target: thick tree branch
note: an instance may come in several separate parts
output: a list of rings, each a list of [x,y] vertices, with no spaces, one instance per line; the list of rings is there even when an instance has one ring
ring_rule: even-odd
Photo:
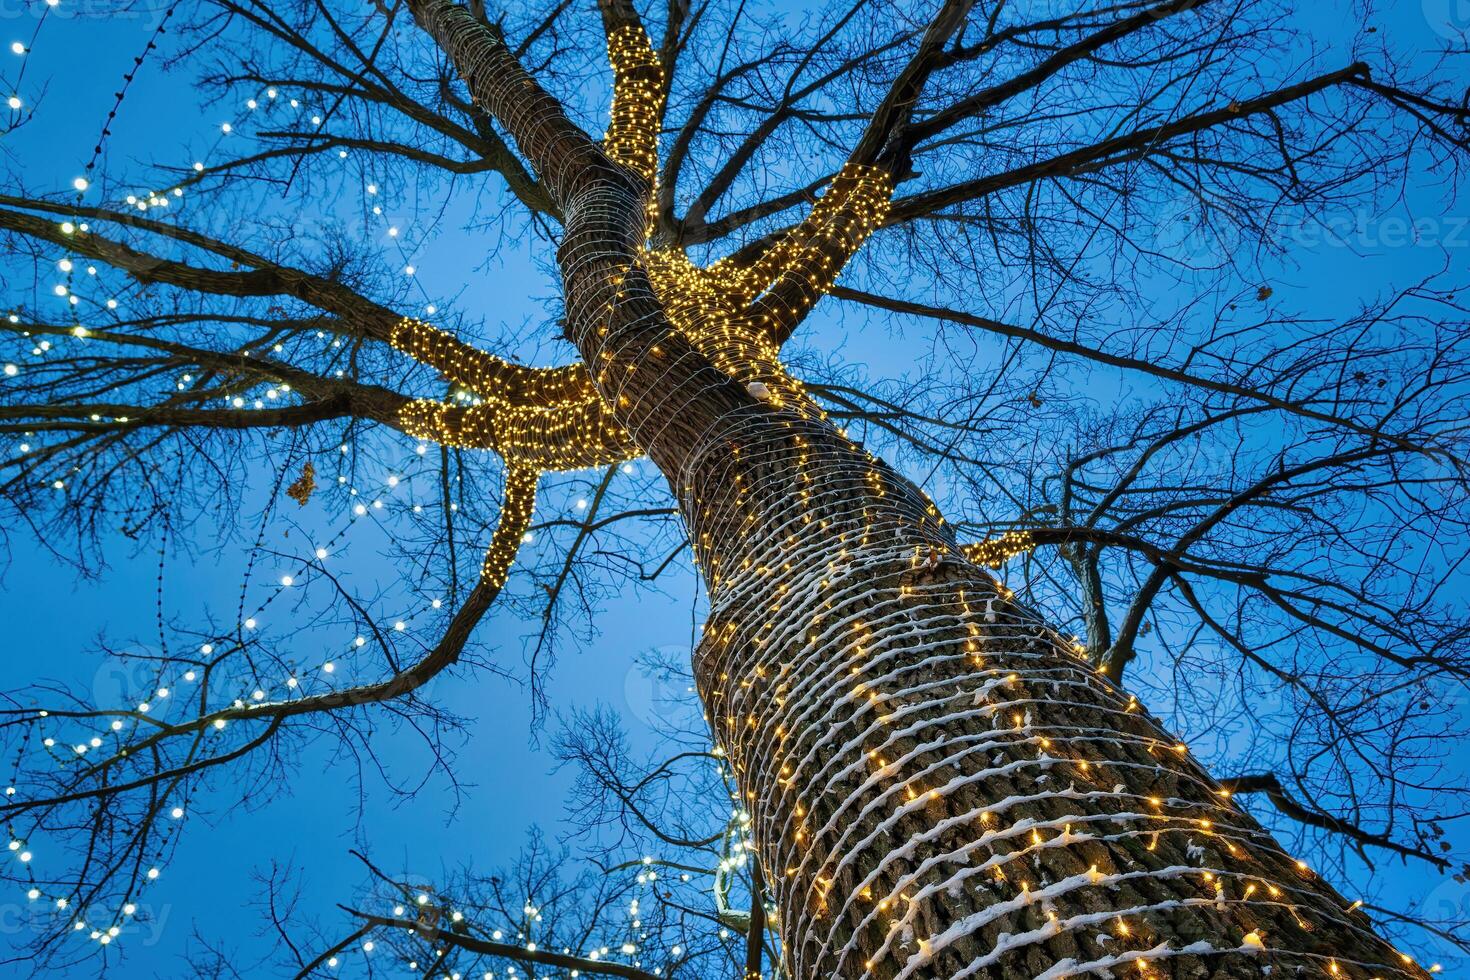
[[[1451,868],[1451,862],[1440,856],[1422,849],[1399,843],[1386,835],[1366,831],[1352,822],[1300,803],[1283,787],[1275,773],[1267,772],[1234,777],[1221,780],[1222,789],[1232,794],[1264,794],[1282,814],[1300,823],[1342,835],[1361,845],[1366,845],[1388,850],[1403,857],[1413,857],[1428,862],[1442,871]]]

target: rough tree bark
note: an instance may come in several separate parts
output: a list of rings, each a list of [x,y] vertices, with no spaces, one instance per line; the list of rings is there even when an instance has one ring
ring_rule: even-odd
[[[941,515],[920,490],[836,430],[802,394],[734,378],[689,336],[655,286],[647,258],[650,182],[612,161],[521,68],[493,29],[447,0],[412,0],[409,9],[451,58],[474,96],[512,135],[565,217],[560,250],[569,338],[580,351],[604,404],[668,480],[678,500],[711,598],[711,611],[693,668],[718,743],[733,764],[778,911],[784,954],[793,977],[1048,977],[1125,972],[1184,977],[1256,977],[1275,971],[1332,976],[1419,976],[1331,886],[1293,860],[1136,702],[1077,655],[1072,645],[1014,602],[993,575],[964,559]],[[611,27],[625,11],[609,2],[603,12]]]

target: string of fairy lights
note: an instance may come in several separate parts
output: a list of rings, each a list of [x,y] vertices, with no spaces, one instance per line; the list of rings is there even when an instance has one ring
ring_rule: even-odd
[[[200,641],[191,657],[167,658],[173,666],[163,668],[130,707],[116,705],[98,706],[104,716],[113,718],[99,730],[66,733],[57,728],[41,739],[41,748],[61,767],[80,763],[87,755],[100,754],[109,762],[117,761],[144,724],[162,723],[171,707],[181,701],[193,708],[199,699],[190,691],[212,677],[217,666],[252,644],[254,635],[265,627],[266,614],[273,605],[309,584],[312,574],[325,569],[327,561],[345,548],[348,535],[364,520],[393,509],[389,500],[395,491],[411,485],[418,470],[426,468],[422,453],[415,451],[394,468],[370,501],[351,504],[344,521],[294,562],[283,565],[268,592],[229,629]],[[216,696],[217,708],[255,706],[344,690],[343,683],[369,672],[377,663],[355,661],[375,655],[380,644],[368,635],[410,636],[416,620],[445,608],[442,599],[432,598],[416,611],[405,611],[374,630],[364,629],[313,666],[301,665],[272,680],[259,679],[238,684],[234,690]],[[52,894],[36,875],[30,836],[8,823],[9,849],[32,876],[26,894],[31,901],[51,901],[59,911],[75,908],[75,894]],[[91,929],[88,935],[105,945],[111,942],[139,902],[132,900],[119,907],[117,918],[104,928]],[[4,791],[9,803],[25,802],[18,794],[19,770]],[[187,809],[187,799],[169,808],[172,820],[181,820]],[[146,880],[155,880],[161,872],[161,861],[155,861]],[[419,513],[424,505],[404,502],[401,506]],[[241,587],[241,601],[245,601],[249,584],[248,574]],[[86,919],[78,918],[77,931],[89,929]],[[359,487],[348,486],[349,497],[359,497]],[[216,720],[211,729],[221,731],[228,723]],[[159,852],[167,850],[167,840],[160,843]]]
[[[780,346],[887,216],[894,184],[885,168],[849,162],[803,219],[751,260],[697,266],[681,248],[646,241],[633,262],[568,319],[602,325],[586,366],[544,369],[516,366],[411,316],[392,330],[391,346],[460,387],[448,400],[415,399],[399,415],[402,429],[427,443],[493,450],[506,461],[502,515],[480,575],[502,585],[530,523],[540,474],[618,462],[639,454],[699,392],[680,391],[625,426],[620,420],[642,381],[627,354],[620,311],[646,284],[670,331],[647,351],[655,364],[677,340],[745,389],[750,402],[722,412],[693,437],[684,472],[671,475],[711,597],[711,615],[695,658],[701,696],[735,790],[734,868],[755,853],[781,916],[783,948],[795,975],[906,978],[973,975],[1062,934],[1094,944],[1078,973],[1134,969],[1147,978],[1179,956],[1273,957],[1333,977],[1420,976],[1405,954],[1379,962],[1279,945],[1265,924],[1330,925],[1375,951],[1386,949],[1302,862],[1289,858],[1138,704],[1099,676],[1077,647],[1016,603],[1007,586],[984,573],[1035,547],[1025,531],[959,547],[933,502],[841,432],[780,361]],[[664,72],[643,28],[625,25],[606,38],[615,84],[603,152],[655,190]],[[1208,910],[1240,933],[1179,947],[1160,940],[1149,917],[1180,909]],[[1147,880],[1189,890],[1186,897],[1091,909],[1084,898]],[[43,749],[70,765],[107,745],[108,732],[44,737]],[[235,705],[298,695],[305,679],[294,674],[242,692]],[[628,905],[628,941],[592,949],[587,957],[639,956],[639,898]],[[974,913],[949,926],[928,911],[944,896],[978,895]],[[95,926],[78,915],[76,929],[107,946],[131,914],[126,904]],[[198,674],[165,677],[135,711],[148,716]],[[1038,913],[1043,924],[976,949],[975,936]],[[239,625],[245,631],[312,566],[309,561],[281,576],[278,589]],[[139,210],[167,207],[175,188],[128,199]],[[16,833],[9,848],[29,870],[36,852]],[[1151,856],[1162,843],[1192,863],[1163,866]],[[45,894],[32,877],[32,896],[67,910],[74,896]],[[1076,871],[1052,880],[1041,871],[1044,857]],[[242,640],[234,634],[201,645],[205,657]],[[256,408],[292,393],[278,384],[253,401]],[[987,781],[1014,787],[1004,800],[983,795]],[[527,900],[525,941],[532,950],[536,906]],[[399,227],[385,229],[413,276]],[[651,887],[658,873],[649,857],[635,884]],[[358,518],[383,507],[379,497],[351,507]],[[1060,812],[1020,816],[1043,801]],[[69,285],[56,293],[74,307],[81,302]],[[337,672],[328,659],[314,677]],[[1104,928],[1108,943],[1084,936]]]
[[[214,666],[250,643],[271,605],[306,583],[309,573],[338,551],[359,518],[375,517],[390,505],[385,498],[410,481],[427,448],[421,441],[410,456],[389,473],[381,490],[349,505],[349,520],[297,564],[283,570],[274,589],[249,612],[243,610],[249,578],[242,582],[241,615],[234,631],[204,640],[197,648],[197,666],[157,675],[132,709],[118,709],[115,714],[136,714],[157,720],[192,687],[203,682]],[[257,680],[224,697],[225,706],[256,706],[343,689],[340,682],[353,675],[352,660],[374,651],[363,631],[347,643],[343,652],[325,657],[315,668],[292,670],[276,680]],[[128,722],[116,718],[100,732],[38,734],[35,728],[27,729],[15,761],[17,775],[6,788],[7,802],[18,803],[19,768],[37,734],[41,749],[60,766],[76,765],[89,755],[122,751],[138,730],[136,716]],[[513,552],[528,538],[536,473],[517,466],[507,471],[506,513],[487,553],[485,576],[502,585]],[[181,789],[179,804],[169,808],[170,823],[138,888],[130,888],[118,908],[98,924],[79,914],[72,928],[103,946],[111,945],[141,906],[137,892],[161,876],[163,856],[188,808],[187,790]],[[59,914],[76,911],[76,895],[57,892],[36,874],[37,852],[27,834],[10,824],[8,848],[28,876],[27,900],[52,904]],[[85,305],[117,315],[121,305],[116,296],[90,301],[75,280],[85,270],[87,283],[96,282],[98,267],[66,253],[55,264],[65,279],[52,291],[74,311]],[[266,104],[280,103],[307,116],[310,110],[272,85],[246,102],[245,111],[219,126],[210,154],[239,131],[243,120]],[[144,60],[140,55],[126,76],[83,174],[72,182],[79,204],[94,184],[93,175],[121,103]],[[262,409],[287,398],[292,392],[290,384],[262,382],[256,398],[245,392],[222,396],[228,407]],[[140,212],[164,210],[184,196],[183,186],[128,194],[121,203]],[[398,248],[409,276],[416,272],[397,226],[390,224],[381,204],[373,203],[367,210],[382,221],[386,238]],[[419,612],[405,612],[381,628],[392,634],[407,634],[417,617],[443,608],[443,600],[434,598]],[[32,357],[44,357],[55,348],[49,339],[40,339],[30,348]],[[175,4],[156,28],[144,52],[153,51]],[[62,222],[63,234],[89,230],[88,222]],[[360,497],[360,487],[347,485],[346,475],[337,477],[351,499]],[[379,182],[370,178],[364,185],[369,199],[379,195]],[[191,166],[195,175],[207,175],[206,155]],[[196,379],[184,373],[174,385],[181,392]],[[341,340],[315,333],[332,348],[341,348]],[[4,374],[14,378],[23,368],[8,362]],[[79,323],[72,335],[83,341],[90,333]],[[35,449],[28,440],[17,447],[23,455]],[[11,312],[9,322],[19,325],[21,316]],[[227,723],[217,719],[212,729],[223,730]],[[56,479],[54,489],[65,489],[65,480]],[[322,117],[312,113],[310,121],[319,126]],[[15,53],[29,53],[33,42]],[[425,310],[437,312],[433,302]]]
[[[27,108],[27,103],[22,94],[22,88],[29,62],[28,57],[35,45],[53,10],[60,5],[60,0],[44,0],[28,40],[13,40],[7,45],[11,54],[22,59],[19,64],[14,81],[5,84],[9,92],[5,96],[6,104],[11,113],[10,128],[15,128],[17,119]]]

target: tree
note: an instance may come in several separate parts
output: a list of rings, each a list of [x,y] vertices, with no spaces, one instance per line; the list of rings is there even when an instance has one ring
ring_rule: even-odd
[[[254,433],[276,448],[284,492],[306,503],[334,445],[348,457],[407,438],[440,447],[445,506],[418,524],[420,569],[436,564],[457,600],[435,642],[410,660],[382,635],[379,679],[307,691],[298,662],[234,625],[156,663],[191,684],[192,711],[165,719],[152,707],[18,702],[3,722],[24,764],[4,810],[19,851],[36,831],[77,840],[77,869],[35,890],[105,917],[76,921],[103,946],[174,837],[169,822],[207,777],[281,753],[292,737],[318,726],[352,734],[382,711],[430,728],[444,720],[422,689],[470,651],[473,632],[505,588],[544,475],[605,468],[559,570],[543,583],[548,629],[620,462],[645,455],[665,478],[709,599],[691,676],[753,842],[746,971],[761,973],[768,894],[783,970],[792,977],[1050,977],[1118,971],[1170,976],[1260,976],[1265,967],[1338,976],[1421,976],[1426,972],[1237,800],[1263,796],[1280,815],[1347,842],[1457,871],[1440,841],[1464,791],[1442,767],[1461,712],[1427,705],[1465,686],[1467,620],[1449,587],[1465,553],[1465,333],[1452,282],[1433,276],[1346,319],[1312,319],[1270,306],[1270,286],[1223,291],[1250,263],[1237,243],[1206,270],[1221,273],[1166,317],[1148,298],[1196,280],[1199,241],[1218,232],[1276,242],[1281,221],[1320,219],[1430,167],[1454,190],[1470,118],[1447,66],[1414,75],[1364,26],[1352,61],[1322,67],[1291,28],[1297,5],[1187,0],[1059,6],[948,3],[838,6],[794,33],[779,13],[671,2],[648,27],[633,3],[603,0],[599,21],[570,4],[493,20],[480,4],[411,0],[348,16],[321,5],[219,0],[189,28],[208,88],[300,93],[316,108],[253,155],[198,164],[115,207],[26,192],[0,198],[13,259],[100,265],[136,283],[129,306],[87,307],[74,281],[57,289],[75,315],[59,320],[22,301],[8,319],[15,359],[0,419],[26,447],[6,462],[8,499],[44,535],[67,527],[83,553],[107,525],[161,535],[212,498],[197,476]],[[528,232],[555,246],[557,327],[580,360],[543,369],[490,353],[473,322],[435,324],[411,315],[408,295],[329,228],[317,243],[266,209],[248,234],[236,227],[252,186],[294,189],[340,154],[368,154],[399,181],[499,177]],[[1007,338],[1010,361],[932,391],[887,392],[814,364],[809,385],[783,363],[783,350],[817,306],[836,301]],[[1261,769],[1212,776],[1122,682],[1151,631],[1180,669],[1173,707],[1271,688],[1301,703]],[[359,910],[359,927],[301,971],[378,932],[481,956],[630,976],[653,975],[585,952],[588,925],[568,926],[565,955],[527,949],[444,923],[449,905],[373,869],[402,900],[394,915]],[[1097,417],[1070,399],[1061,369],[1034,370],[1037,352],[1148,377],[1162,395]],[[972,511],[949,519],[919,482],[853,436],[860,426],[903,461],[927,461]],[[594,106],[602,45],[613,80],[607,133],[597,140],[572,120]],[[490,493],[493,469],[482,449],[504,461],[494,534],[462,501]],[[226,219],[213,233],[174,213],[203,192]],[[475,584],[458,588],[459,550],[490,537]],[[1185,250],[1156,237],[1171,216],[1199,229]],[[1016,453],[1044,425],[1065,452]],[[602,787],[623,785],[615,762],[588,768]],[[1009,586],[989,571],[1014,560],[1023,570]],[[625,896],[583,889],[594,910]],[[667,972],[702,968],[670,952]]]

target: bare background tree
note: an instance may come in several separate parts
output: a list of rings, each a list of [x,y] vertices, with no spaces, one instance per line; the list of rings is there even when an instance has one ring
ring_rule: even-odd
[[[312,745],[328,742],[348,773],[411,797],[421,782],[386,772],[373,747],[379,732],[412,734],[430,771],[454,783],[472,724],[445,705],[441,685],[492,672],[520,680],[576,781],[566,842],[533,838],[505,872],[407,876],[362,848],[364,891],[335,909],[302,908],[285,864],[263,875],[263,951],[245,959],[202,936],[193,971],[215,977],[383,968],[545,976],[1055,976],[1124,967],[1171,976],[1258,976],[1264,954],[1320,975],[1419,975],[1422,952],[1470,947],[1464,904],[1428,901],[1466,884],[1467,419],[1466,245],[1451,240],[1470,128],[1463,38],[1436,54],[1402,49],[1375,6],[1208,0],[1094,3],[536,4],[498,10],[426,0],[349,10],[318,2],[214,2],[163,16],[143,55],[195,82],[200,99],[240,108],[214,152],[114,176],[100,151],[74,189],[61,192],[26,159],[11,160],[0,212],[7,304],[0,403],[7,537],[93,574],[126,541],[160,552],[158,635],[147,650],[116,646],[127,680],[108,704],[83,686],[6,693],[8,883],[55,911],[17,956],[44,972],[117,962],[130,922],[194,813],[271,798]],[[764,559],[731,532],[745,499],[726,498],[691,431],[709,417],[778,418],[831,458],[844,501],[781,495],[746,539],[806,511],[836,540],[846,506],[913,507],[890,520],[913,561],[870,574],[880,591],[969,590],[988,646],[1010,655],[1011,629],[1042,622],[1089,677],[1077,699],[1126,711],[1148,762],[1066,757],[1030,725],[1084,728],[1055,682],[1036,683],[1015,726],[1044,771],[1002,799],[893,805],[914,833],[973,811],[972,836],[929,842],[915,858],[893,832],[830,912],[821,873],[788,884],[789,814],[751,792],[762,744],[727,726],[710,648],[655,654],[646,666],[674,694],[661,744],[645,754],[607,712],[555,712],[557,652],[593,636],[608,605],[703,574],[694,620],[750,627],[754,612],[707,600]],[[1220,868],[1241,841],[1290,854],[1256,876],[1133,888],[1119,842],[1066,858],[1071,810],[995,811],[1036,839],[994,844],[979,815],[1019,794],[1075,793],[1090,760],[1118,765],[1117,784],[1185,813],[1135,858],[1154,870]],[[1388,293],[1351,288],[1365,259],[1334,249],[1342,294],[1306,296],[1277,282],[1328,244],[1351,246],[1356,218],[1407,208],[1437,215],[1407,232],[1442,244]],[[420,287],[413,225],[452,224],[473,272],[545,301],[525,324]],[[214,553],[246,556],[238,605],[210,623],[171,621],[161,596],[168,562]],[[869,921],[862,881],[907,901],[945,854],[999,878],[886,931]],[[328,559],[369,521],[393,555],[390,584],[362,589]],[[493,614],[528,624],[524,662],[494,657],[476,633]],[[923,776],[929,751],[968,780],[985,767],[917,739],[881,747]],[[639,323],[671,322],[669,353],[617,347]],[[602,263],[635,228],[639,258],[605,277]],[[257,616],[290,605],[291,632],[257,629]],[[990,687],[959,673],[926,681],[970,695]],[[823,573],[791,538],[769,555]],[[951,717],[899,684],[896,703]],[[531,509],[535,498],[576,501],[567,514]],[[1061,885],[1097,874],[1076,905]],[[676,404],[695,380],[715,401]],[[702,320],[732,294],[739,314]],[[315,635],[351,638],[319,657]],[[1434,883],[1405,903],[1402,879]],[[1180,761],[1167,729],[1204,765]],[[531,286],[495,269],[519,261]]]

